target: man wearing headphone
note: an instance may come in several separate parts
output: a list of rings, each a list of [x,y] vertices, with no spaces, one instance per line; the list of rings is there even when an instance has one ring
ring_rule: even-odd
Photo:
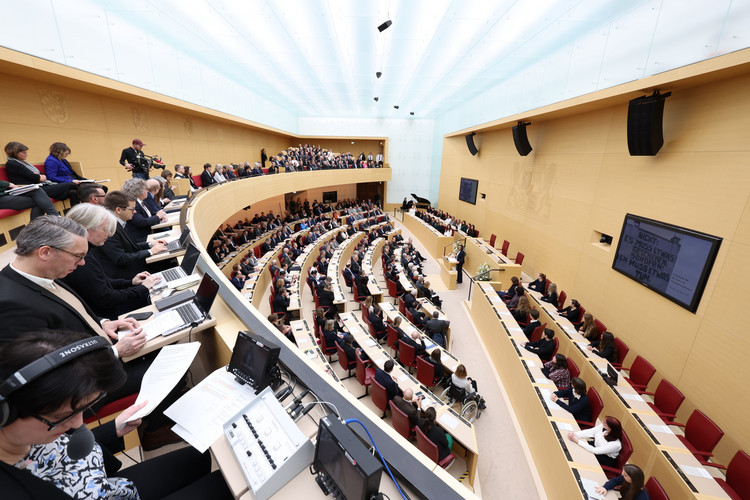
[[[37,499],[42,500],[98,498],[141,499],[158,498],[181,499],[233,499],[219,471],[211,474],[211,456],[187,447],[121,470],[121,463],[111,454],[124,448],[122,437],[139,426],[141,419],[126,422],[143,404],[126,409],[113,421],[95,428],[98,445],[83,424],[83,413],[94,404],[125,381],[126,375],[106,339],[80,332],[62,331],[41,331],[22,334],[19,338],[0,347],[0,488],[3,498],[18,500]]]

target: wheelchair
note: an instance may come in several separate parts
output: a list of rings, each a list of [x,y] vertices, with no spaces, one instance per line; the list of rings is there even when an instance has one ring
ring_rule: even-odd
[[[476,419],[480,418],[482,411],[485,407],[484,400],[478,393],[468,394],[464,388],[460,388],[450,383],[447,388],[440,394],[440,400],[451,407],[457,403],[461,405],[459,413],[461,417],[469,422],[473,422]]]

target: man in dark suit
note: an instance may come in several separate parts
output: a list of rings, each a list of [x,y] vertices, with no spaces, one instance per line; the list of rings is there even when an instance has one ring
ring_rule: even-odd
[[[290,301],[286,288],[280,288],[277,292],[273,300],[273,313],[284,313],[286,316],[288,305],[289,307]]]
[[[538,355],[541,361],[546,362],[550,361],[555,350],[554,333],[553,329],[545,328],[543,337],[539,341],[533,342],[528,342],[523,344],[523,347],[527,350]]]
[[[412,388],[406,388],[403,392],[403,396],[394,396],[392,403],[395,405],[408,416],[411,428],[417,425],[421,414],[421,407],[422,395],[414,400],[414,393]]]
[[[201,179],[203,187],[207,187],[211,185],[216,183],[213,175],[211,172],[211,163],[207,163],[203,165],[204,170],[201,174]]]
[[[369,321],[373,328],[374,328],[377,340],[382,340],[387,334],[387,328],[379,314],[381,310],[378,305],[374,303],[372,312],[370,312],[368,317]]]
[[[418,331],[413,331],[410,336],[403,336],[400,340],[414,348],[416,357],[422,356],[426,350],[425,344],[420,335]]]
[[[389,358],[385,363],[383,369],[377,368],[375,375],[375,380],[383,386],[386,390],[388,402],[396,396],[404,396],[401,390],[398,386],[395,377],[391,375],[394,367],[394,362]]]
[[[166,243],[162,240],[156,240],[150,244],[146,242],[136,242],[124,227],[126,222],[131,219],[135,208],[135,200],[129,199],[122,191],[110,191],[105,198],[105,207],[114,213],[118,220],[115,234],[108,238],[104,245],[93,249],[96,256],[110,278],[130,279],[137,274],[148,269],[145,259],[149,256],[162,252],[166,250]]]
[[[414,290],[410,293],[404,294],[403,298],[405,305],[408,309],[417,308],[419,307],[419,305],[416,298],[417,290]]]
[[[534,331],[537,327],[541,326],[541,322],[539,320],[539,311],[536,309],[532,309],[529,313],[531,320],[523,330],[526,337],[530,340],[532,335]]]
[[[463,246],[459,244],[458,246],[458,250],[456,254],[456,260],[458,261],[456,267],[457,274],[457,278],[456,282],[461,285],[462,281],[462,274],[463,274],[462,270],[466,255],[463,249]]]
[[[439,319],[439,311],[433,311],[432,318],[425,321],[425,326],[431,337],[434,341],[443,347],[446,347],[446,332],[450,325],[450,321]]]
[[[347,263],[345,269],[343,270],[343,274],[346,285],[350,287],[353,287],[356,281],[356,278],[350,267],[350,263]]]

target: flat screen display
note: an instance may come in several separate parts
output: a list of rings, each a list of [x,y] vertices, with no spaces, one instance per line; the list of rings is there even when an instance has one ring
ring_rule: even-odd
[[[627,213],[625,218],[612,268],[669,299],[692,312],[696,311],[720,246],[722,238]]]
[[[317,446],[317,459],[322,467],[336,484],[346,499],[354,499],[358,500],[365,497],[364,493],[366,489],[366,479],[360,470],[352,464],[346,452],[325,425],[320,425],[318,438],[319,442]]]
[[[478,188],[478,180],[471,179],[465,178],[461,178],[460,183],[459,199],[468,203],[476,204],[476,200]]]

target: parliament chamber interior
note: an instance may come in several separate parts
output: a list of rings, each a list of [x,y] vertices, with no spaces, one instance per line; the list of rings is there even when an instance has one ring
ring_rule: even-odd
[[[89,180],[112,220],[106,243],[94,243],[88,226],[88,255],[42,243],[78,259],[55,279],[76,293],[75,314],[105,321],[135,317],[148,339],[136,352],[120,355],[122,365],[150,360],[140,393],[166,400],[153,411],[169,421],[171,441],[148,447],[142,428],[124,436],[123,468],[192,448],[211,461],[210,469],[230,498],[453,498],[750,498],[750,398],[744,386],[750,349],[742,321],[750,270],[750,48],[725,42],[750,15],[738,5],[712,7],[706,24],[725,26],[712,49],[684,48],[692,54],[641,74],[575,88],[552,73],[586,71],[586,64],[552,63],[516,72],[530,83],[508,90],[498,69],[473,87],[452,73],[471,95],[458,101],[446,79],[430,115],[418,116],[423,97],[378,111],[389,90],[372,69],[369,87],[351,92],[369,101],[340,115],[317,115],[319,104],[288,101],[289,79],[279,79],[277,96],[267,87],[242,88],[230,75],[213,83],[228,93],[209,102],[186,83],[179,97],[160,86],[113,76],[0,37],[0,126],[8,158],[0,169],[0,259],[5,270],[30,257],[16,254],[17,242],[42,240],[29,233],[41,211],[76,220]],[[140,241],[137,272],[159,273],[161,282],[135,278],[123,288],[140,288],[138,303],[84,295],[89,282],[65,278],[106,258],[111,239],[133,225],[149,191],[158,204]],[[372,45],[398,46],[410,38],[395,31],[418,8],[401,6],[384,25],[373,22]],[[141,400],[136,392],[83,415],[91,429],[115,421]],[[54,177],[52,157],[62,158],[76,181],[68,195],[56,197],[43,181]],[[639,3],[633,10],[661,10],[665,19],[679,19],[678,8],[666,0]],[[661,33],[655,20],[656,42],[689,45],[690,32]],[[200,315],[165,328],[168,315],[187,303]],[[576,21],[574,5],[548,7],[559,23]],[[437,2],[446,19],[461,20],[456,2]],[[385,21],[382,5],[379,11],[346,18],[348,22]],[[17,298],[5,289],[0,296],[0,311],[9,314]],[[491,2],[493,24],[516,2]],[[619,11],[598,27],[638,22]],[[38,190],[7,194],[7,189],[38,182]],[[20,163],[26,167],[34,182],[18,181]],[[0,379],[0,417],[9,396]],[[207,3],[225,15],[232,9],[215,0]],[[183,274],[178,283],[166,278],[168,268]],[[297,99],[315,100],[302,85]],[[107,339],[117,347],[129,331]],[[349,8],[335,2],[332,17]],[[105,273],[108,288],[120,277]],[[2,335],[1,349],[16,332]],[[63,143],[61,157],[49,145]]]

